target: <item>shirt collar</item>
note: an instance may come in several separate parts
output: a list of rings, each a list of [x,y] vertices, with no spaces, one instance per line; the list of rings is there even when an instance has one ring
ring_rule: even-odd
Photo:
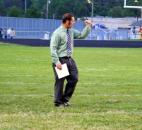
[[[68,29],[69,32],[71,30],[66,28],[65,28],[62,24],[61,27],[66,33]]]

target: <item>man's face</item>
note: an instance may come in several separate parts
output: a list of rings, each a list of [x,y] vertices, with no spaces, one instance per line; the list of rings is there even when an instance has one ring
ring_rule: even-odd
[[[73,16],[71,21],[67,20],[69,21],[66,21],[65,26],[68,28],[72,28],[75,22],[75,18]]]

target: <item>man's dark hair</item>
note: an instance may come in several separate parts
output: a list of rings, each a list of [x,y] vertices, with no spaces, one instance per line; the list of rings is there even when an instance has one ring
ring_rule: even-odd
[[[62,20],[63,23],[66,23],[66,21],[71,21],[73,19],[71,18],[75,16],[71,13],[67,13],[63,15]]]

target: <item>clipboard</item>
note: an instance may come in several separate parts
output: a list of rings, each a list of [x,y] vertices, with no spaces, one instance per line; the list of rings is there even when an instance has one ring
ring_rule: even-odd
[[[69,72],[68,68],[66,63],[64,64],[62,64],[62,69],[61,70],[56,67],[55,68],[57,74],[59,79],[66,77],[70,75]]]

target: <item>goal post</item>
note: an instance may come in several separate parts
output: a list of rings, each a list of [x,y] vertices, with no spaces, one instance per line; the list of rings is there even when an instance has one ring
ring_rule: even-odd
[[[142,17],[142,0],[124,0],[124,8],[136,9],[140,9],[141,11],[141,19]]]
[[[124,0],[124,8],[142,9],[142,3],[139,2],[138,0],[133,0],[132,4],[128,4],[129,2],[128,1],[130,1],[130,0]],[[132,1],[132,0],[131,0]],[[141,1],[141,0],[140,0]],[[131,2],[130,3],[131,3]]]

